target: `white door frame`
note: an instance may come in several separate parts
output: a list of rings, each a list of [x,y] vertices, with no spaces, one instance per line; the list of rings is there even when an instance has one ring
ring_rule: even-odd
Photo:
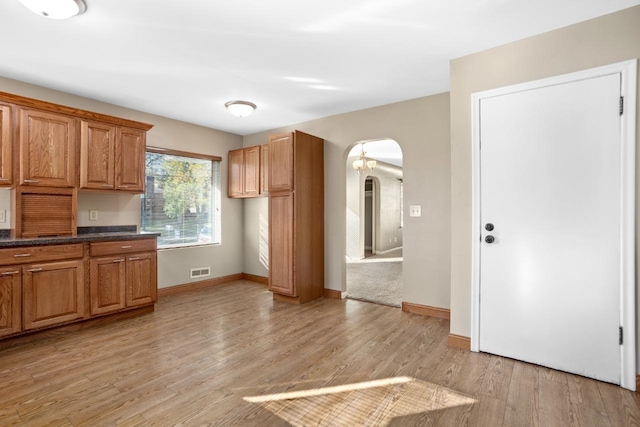
[[[623,344],[621,348],[621,386],[630,390],[636,390],[636,343],[635,240],[635,185],[636,103],[637,59],[573,73],[476,93],[472,94],[472,235],[471,351],[479,351],[480,325],[480,264],[481,232],[480,215],[481,211],[480,176],[480,103],[482,99],[607,75],[621,73],[621,93],[624,98],[624,113],[621,117],[621,236],[620,247],[621,251],[620,316],[620,324],[623,328]]]

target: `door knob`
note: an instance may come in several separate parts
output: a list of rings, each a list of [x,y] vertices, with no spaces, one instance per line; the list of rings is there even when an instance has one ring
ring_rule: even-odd
[[[485,237],[485,242],[488,244],[494,243],[495,239],[493,236],[489,235]]]
[[[485,229],[488,231],[490,231],[494,230],[494,225],[492,223],[488,223],[485,225]]]

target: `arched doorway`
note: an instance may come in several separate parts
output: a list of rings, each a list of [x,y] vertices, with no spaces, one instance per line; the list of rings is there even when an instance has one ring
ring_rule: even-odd
[[[402,152],[398,143],[390,139],[359,141],[348,152],[347,160],[346,193],[347,197],[346,240],[346,284],[347,298],[355,299],[400,307],[402,300],[402,243],[403,187]]]

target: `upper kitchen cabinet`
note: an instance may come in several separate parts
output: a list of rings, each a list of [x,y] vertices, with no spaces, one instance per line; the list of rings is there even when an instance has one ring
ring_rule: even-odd
[[[140,130],[121,127],[117,128],[115,154],[116,154],[115,173],[115,189],[120,190],[142,193],[145,187],[145,167],[146,145],[146,132]]]
[[[0,103],[0,186],[9,186],[13,184],[12,173],[12,165],[13,161],[12,154],[12,144],[13,138],[11,113],[13,108],[9,105]]]
[[[66,115],[25,108],[20,108],[20,115],[19,135],[20,143],[20,184],[51,187],[74,187],[76,180],[75,170],[76,154],[76,135],[77,119]]]
[[[93,190],[118,190],[139,193],[144,192],[145,162],[146,143],[144,131],[110,125],[105,123],[83,120],[81,124],[80,153],[81,158],[80,167],[80,189]]]
[[[256,197],[260,196],[261,159],[260,146],[256,146],[235,150],[229,151],[228,160],[229,158],[228,173],[228,197],[233,198],[241,198]]]
[[[294,133],[291,132],[282,134],[269,136],[269,160],[270,165],[269,176],[269,192],[288,191],[292,191],[294,187],[294,175],[293,171],[294,159]]]
[[[115,149],[116,127],[108,124],[83,120],[81,124],[81,148],[80,177],[80,188],[85,189],[114,189],[115,177]]]
[[[261,154],[260,159],[260,193],[263,195],[268,195],[269,181],[269,143],[260,145]]]
[[[85,191],[126,191],[134,193],[144,193],[145,175],[146,133],[153,125],[28,98],[0,91],[0,187],[13,185],[35,187],[79,188]],[[18,167],[18,171],[10,169],[14,163]],[[12,147],[20,152],[11,153]]]

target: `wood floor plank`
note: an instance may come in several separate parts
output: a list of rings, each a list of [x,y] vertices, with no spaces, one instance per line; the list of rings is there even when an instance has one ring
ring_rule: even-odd
[[[515,360],[506,405],[504,421],[504,427],[512,427],[539,426],[539,380],[540,374],[537,366]]]
[[[487,354],[473,353],[448,347],[449,321],[406,313],[394,308],[353,300],[319,299],[301,306],[275,301],[263,285],[242,281],[161,298],[154,313],[59,335],[49,333],[41,339],[20,341],[0,349],[0,425],[41,426],[89,426],[118,425],[142,427],[152,426],[233,425],[271,427],[295,425],[358,426],[557,426],[611,426],[640,425],[639,401],[633,393],[611,385]]]

